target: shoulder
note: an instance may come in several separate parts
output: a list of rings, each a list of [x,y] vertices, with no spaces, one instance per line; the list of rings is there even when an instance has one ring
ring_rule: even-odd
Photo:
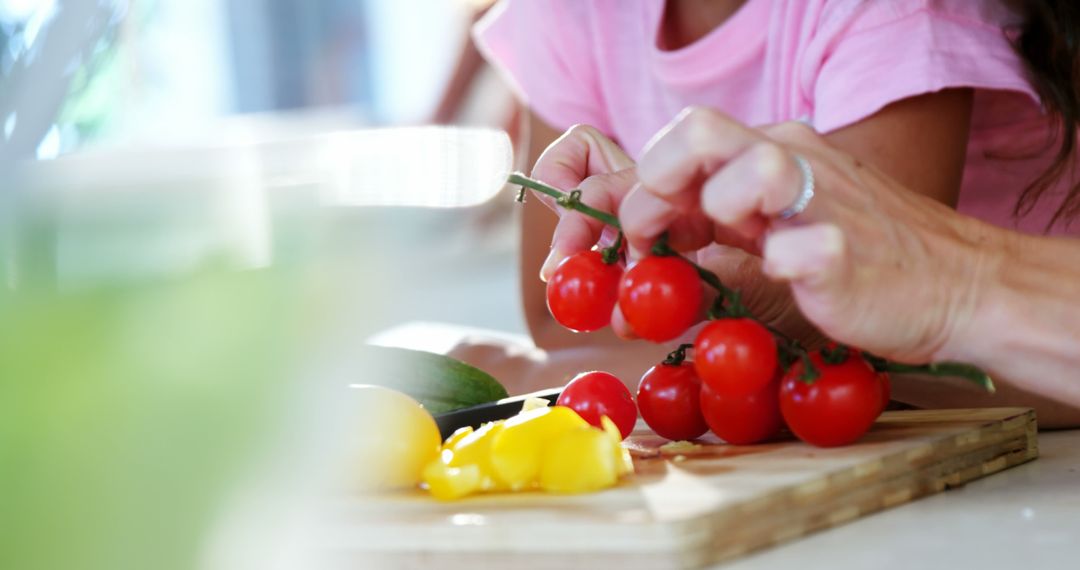
[[[1001,0],[824,0],[818,19],[818,31],[827,34],[852,34],[871,31],[876,28],[922,21],[946,21],[954,25],[986,28],[1007,29],[1020,23],[1020,17]]]
[[[545,33],[548,26],[557,26],[561,28],[582,29],[588,28],[592,23],[602,19],[597,16],[618,11],[618,4],[610,0],[499,0],[483,17],[478,27],[482,28],[500,22],[507,22],[511,21],[531,27],[533,33]]]

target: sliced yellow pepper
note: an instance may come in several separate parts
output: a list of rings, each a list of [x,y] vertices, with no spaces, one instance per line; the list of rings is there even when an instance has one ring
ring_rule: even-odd
[[[460,498],[478,491],[482,484],[482,477],[479,467],[472,464],[459,467],[451,467],[440,460],[436,460],[429,463],[423,471],[423,480],[432,496],[441,500],[451,500]]]
[[[482,490],[504,490],[510,487],[501,480],[492,465],[492,443],[498,434],[504,429],[505,420],[498,421],[485,424],[478,429],[464,436],[449,446],[444,446],[443,451],[444,460],[450,467],[460,467],[471,465],[478,467],[480,473]]]
[[[443,444],[443,449],[451,449],[467,436],[473,433],[474,429],[470,426],[464,426],[453,432],[446,440]]]
[[[615,445],[615,453],[616,471],[618,476],[629,474],[634,472],[632,458],[628,450],[622,446],[623,437],[620,431],[614,422],[608,416],[601,416],[601,424],[606,435],[612,440]]]
[[[523,412],[506,421],[505,426],[495,437],[491,445],[491,464],[498,478],[509,485],[512,490],[520,490],[534,486],[540,473],[542,456],[546,447],[564,433],[588,426],[587,422],[571,409],[563,406],[537,408]]]
[[[609,434],[590,426],[576,428],[562,434],[544,449],[539,481],[542,489],[549,492],[562,493],[580,493],[598,490],[615,485],[618,477],[616,462],[616,447]]]

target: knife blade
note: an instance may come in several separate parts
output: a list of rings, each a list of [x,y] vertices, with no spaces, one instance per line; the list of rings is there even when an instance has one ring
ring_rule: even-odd
[[[509,418],[520,412],[525,401],[531,398],[544,398],[554,405],[562,391],[560,387],[542,390],[522,395],[501,399],[494,402],[473,406],[440,414],[434,416],[437,425],[444,440],[460,428],[467,427],[478,428],[484,423]]]

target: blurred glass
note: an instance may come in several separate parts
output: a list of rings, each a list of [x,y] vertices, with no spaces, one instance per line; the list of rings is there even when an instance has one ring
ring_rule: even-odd
[[[510,156],[504,135],[490,153],[459,156],[419,145],[407,161],[370,160],[376,149],[393,145],[359,141],[356,126],[421,122],[432,113],[466,31],[469,10],[457,1],[430,0],[0,0],[0,569],[267,568],[289,544],[280,522],[305,509],[297,495],[316,493],[337,476],[334,456],[349,440],[339,429],[349,414],[340,387],[363,381],[364,363],[350,359],[350,348],[377,330],[409,316],[448,313],[474,319],[477,310],[457,300],[476,291],[450,278],[470,270],[489,283],[484,298],[511,288],[502,283],[503,256],[485,261],[461,234],[459,214],[343,208],[359,187],[350,183],[360,158],[396,182],[386,193],[428,190],[456,199],[447,179],[481,197],[486,185],[469,186],[467,173],[501,181]],[[488,309],[504,319],[509,310]]]
[[[318,187],[266,175],[283,167],[252,158],[252,147],[213,151],[222,168],[190,161],[212,159],[204,151],[118,154],[147,162],[87,177],[74,159],[21,165],[0,199],[0,513],[0,568],[43,568],[129,569],[198,567],[205,542],[232,494],[269,458],[293,463],[293,485],[312,485],[329,454],[314,454],[318,433],[334,432],[332,389],[345,383],[319,370],[319,357],[355,339],[341,334],[346,321],[357,337],[370,332],[359,314],[377,312],[378,282],[365,279],[364,228],[336,226],[334,209],[320,206]],[[320,418],[310,434],[299,428]]]
[[[175,142],[202,135],[227,116],[286,112],[337,127],[422,123],[430,119],[453,69],[467,30],[471,8],[463,2],[450,0],[229,0],[0,0],[0,163],[7,157],[48,159],[92,145],[120,142]]]

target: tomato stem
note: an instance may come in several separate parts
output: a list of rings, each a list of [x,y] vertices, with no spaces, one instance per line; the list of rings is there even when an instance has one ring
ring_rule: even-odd
[[[601,258],[604,264],[610,265],[619,261],[624,239],[623,233],[620,230],[617,235],[615,243],[611,247],[605,248],[601,250]]]
[[[799,345],[797,341],[791,341],[797,351],[796,353],[801,360],[803,367],[799,380],[807,384],[813,384],[820,376],[820,372],[813,363],[808,352]]]
[[[849,356],[849,349],[846,345],[838,344],[834,347],[827,347],[821,348],[819,352],[826,363],[833,365],[837,365],[846,362]]]
[[[693,344],[688,343],[684,344],[680,344],[675,350],[668,354],[666,358],[661,363],[665,365],[677,366],[682,364],[686,358],[686,351],[693,348]]]
[[[519,173],[511,173],[507,182],[538,191],[556,199],[556,203],[561,207],[583,213],[617,229],[621,230],[621,226],[617,218],[612,214],[591,207],[581,201],[581,190],[576,190],[566,193],[537,180],[529,178]],[[524,201],[523,190],[519,193],[520,201]]]
[[[863,356],[877,371],[882,372],[909,374],[921,374],[938,377],[956,377],[972,382],[989,393],[993,393],[997,390],[992,379],[986,372],[975,366],[966,363],[949,361],[935,362],[920,365],[906,364],[891,361],[864,351]]]

